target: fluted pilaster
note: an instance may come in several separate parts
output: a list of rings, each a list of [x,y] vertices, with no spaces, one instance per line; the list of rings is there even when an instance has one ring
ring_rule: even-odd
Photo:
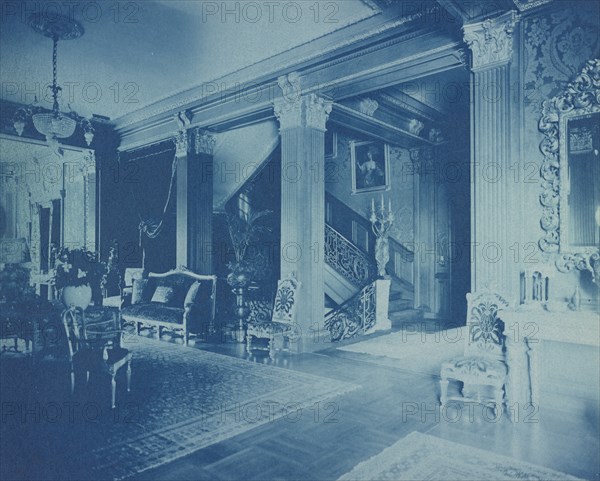
[[[516,161],[511,159],[511,128],[510,63],[512,56],[512,33],[518,18],[513,11],[500,17],[464,27],[465,40],[472,52],[471,97],[471,164],[472,265],[472,291],[478,290],[491,283],[495,283],[502,294],[509,295],[515,293],[519,279],[515,268],[514,235],[512,229],[520,208],[518,195],[510,165]]]
[[[213,181],[212,176],[213,152],[216,139],[210,132],[197,130],[191,134],[186,130],[179,130],[175,137],[177,161],[177,266],[185,266],[194,271],[203,274],[211,274],[213,269],[212,250]]]
[[[324,135],[326,122],[333,104],[313,94],[303,96],[284,92],[284,96],[275,102],[275,113],[280,123],[282,160],[281,235],[281,278],[285,277],[293,271],[301,284],[297,319],[302,335],[299,345],[299,350],[312,350],[319,331],[323,325],[324,277],[324,201],[325,195],[324,172]]]

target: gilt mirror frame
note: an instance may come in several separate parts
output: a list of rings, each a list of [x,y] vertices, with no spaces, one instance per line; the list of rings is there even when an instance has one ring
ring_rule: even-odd
[[[541,251],[555,255],[555,265],[560,272],[567,272],[575,268],[581,270],[589,270],[592,274],[594,282],[600,282],[600,255],[598,246],[589,246],[579,247],[568,245],[568,196],[569,190],[567,140],[567,124],[569,120],[594,114],[600,112],[600,59],[594,59],[587,62],[579,75],[557,96],[542,103],[542,114],[538,127],[545,137],[540,144],[540,149],[544,157],[540,170],[542,191],[539,198],[543,208],[540,224],[545,233],[538,242]]]

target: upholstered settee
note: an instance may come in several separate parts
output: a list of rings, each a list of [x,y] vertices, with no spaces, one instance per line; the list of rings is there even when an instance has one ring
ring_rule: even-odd
[[[146,328],[157,328],[159,340],[164,330],[181,335],[188,346],[190,337],[214,332],[216,285],[216,276],[197,274],[183,267],[163,273],[150,273],[142,278],[134,279],[131,300],[131,304],[122,308],[121,313],[122,321],[135,324],[137,333]]]

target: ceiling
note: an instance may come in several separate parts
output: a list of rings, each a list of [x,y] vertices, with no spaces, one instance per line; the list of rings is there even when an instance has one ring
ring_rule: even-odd
[[[49,99],[46,87],[52,80],[52,41],[37,34],[26,23],[31,12],[40,12],[50,17],[58,13],[73,17],[83,25],[85,32],[81,39],[59,42],[58,81],[63,87],[62,109],[67,110],[67,103],[81,115],[88,116],[94,113],[114,119],[175,93],[205,83],[341,28],[377,14],[378,10],[362,0],[291,2],[242,2],[234,1],[204,2],[196,0],[81,2],[0,1],[2,8],[2,27],[0,33],[0,47],[2,99],[20,103],[32,103],[35,97]],[[208,84],[207,89],[216,87]]]

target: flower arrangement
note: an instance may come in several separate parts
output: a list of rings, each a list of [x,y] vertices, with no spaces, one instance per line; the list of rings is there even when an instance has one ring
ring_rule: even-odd
[[[67,247],[63,247],[54,251],[54,262],[53,279],[56,289],[60,290],[67,286],[79,286],[88,285],[93,288],[99,287],[102,279],[106,272],[106,264],[98,260],[97,254],[83,248],[70,249]]]
[[[34,289],[30,286],[29,281],[30,275],[28,269],[27,269],[15,264],[7,264],[5,268],[0,273],[0,302],[9,302],[20,301],[23,297],[27,297],[34,293]]]
[[[0,304],[2,304],[1,310],[5,309],[9,310],[18,307],[22,312],[23,310],[32,311],[47,310],[52,308],[51,304],[36,294],[34,288],[30,283],[30,270],[15,264],[7,264],[4,269],[0,273]]]

